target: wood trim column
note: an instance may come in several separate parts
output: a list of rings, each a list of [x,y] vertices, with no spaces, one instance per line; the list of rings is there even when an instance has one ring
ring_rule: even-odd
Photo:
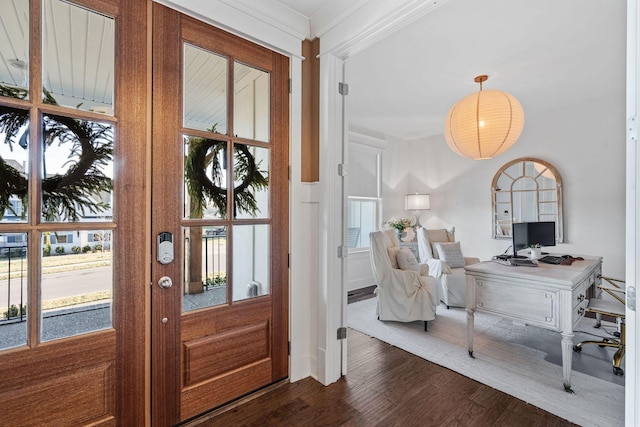
[[[302,43],[302,54],[305,58],[302,63],[302,116],[301,177],[302,182],[319,182],[319,67],[319,61],[318,57],[320,45],[320,40],[317,38],[311,41],[305,39]]]

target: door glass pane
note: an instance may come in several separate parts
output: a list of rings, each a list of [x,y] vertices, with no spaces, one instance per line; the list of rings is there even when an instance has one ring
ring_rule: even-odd
[[[213,219],[226,217],[227,189],[227,144],[223,141],[186,136],[184,136],[184,154],[185,158],[184,175],[184,218],[198,218]]]
[[[0,96],[6,96],[23,99],[28,98],[29,54],[29,0],[0,0],[1,20],[4,31],[0,31],[0,68]]]
[[[269,74],[259,70],[240,63],[234,63],[234,118],[233,127],[235,136],[267,142],[269,141]]]
[[[233,302],[270,294],[269,270],[270,256],[269,225],[265,224],[243,225],[233,227]]]
[[[43,0],[43,41],[42,54],[44,101],[64,106],[113,115],[114,59],[114,19],[61,0]]]
[[[47,221],[78,221],[82,220],[99,221],[107,221],[112,219],[113,129],[111,125],[54,115],[44,117],[44,140],[41,169],[43,178],[42,185],[42,220]]]
[[[184,47],[184,104],[183,111],[184,127],[223,134],[227,134],[227,58],[186,43]]]
[[[42,232],[42,263],[41,286],[42,322],[42,340],[47,341],[112,327],[111,314],[113,281],[111,248],[113,240],[112,230],[68,230]]]
[[[28,263],[27,252],[27,233],[0,233],[0,350],[25,345],[27,341],[26,327],[27,313],[27,267]]]
[[[28,126],[28,111],[9,108],[0,106],[0,222],[27,222],[28,194],[29,137]]]
[[[269,149],[253,146],[248,146],[244,144],[234,144],[234,218],[265,218],[269,217]]]
[[[184,312],[227,303],[227,247],[226,226],[208,226],[206,227],[183,227],[184,239],[184,277],[183,308]]]

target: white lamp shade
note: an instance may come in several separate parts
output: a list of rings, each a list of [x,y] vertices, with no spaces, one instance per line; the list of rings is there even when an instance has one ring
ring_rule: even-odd
[[[424,210],[430,210],[430,194],[410,194],[406,195],[405,202],[405,209],[409,211]]]
[[[519,137],[524,127],[524,113],[521,105],[516,98],[509,94],[498,90],[481,90],[464,98],[454,105],[449,112],[446,119],[444,133],[446,141],[450,148],[459,155],[475,160],[488,159],[498,156],[511,147]]]

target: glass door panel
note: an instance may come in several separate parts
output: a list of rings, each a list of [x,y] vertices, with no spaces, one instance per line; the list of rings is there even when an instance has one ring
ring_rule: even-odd
[[[27,331],[26,326],[28,302],[28,290],[27,286],[28,280],[27,233],[0,233],[0,338],[0,350],[20,346],[27,345]]]
[[[227,214],[227,150],[227,142],[220,140],[185,135],[184,140],[184,198],[184,218],[216,219],[225,218]]]
[[[269,138],[269,74],[252,67],[236,62],[234,65],[234,133],[236,137],[268,142]]]
[[[184,271],[183,312],[219,305],[227,303],[227,231],[225,226],[208,226],[204,227],[183,227],[184,244]]]
[[[9,66],[0,68],[0,96],[6,96],[14,98],[28,99],[29,77],[29,0],[0,0],[0,10],[2,10],[2,20],[6,31],[0,32],[0,58],[4,58]]]
[[[72,221],[107,221],[112,219],[112,191],[114,134],[112,125],[89,121],[85,121],[58,115],[44,115],[44,137],[41,169],[42,173],[42,220],[49,222]]]
[[[269,226],[265,224],[257,225],[239,225],[233,227],[233,301],[240,301],[246,299],[270,294],[270,263]]]
[[[84,110],[113,115],[114,71],[114,50],[115,32],[114,19],[62,0],[43,0],[43,7],[43,80],[43,102]]]
[[[269,218],[269,149],[260,147],[236,143],[234,146],[234,197],[235,201],[234,210],[234,218]]]
[[[112,240],[112,230],[49,231],[42,234],[41,287],[42,325],[42,342],[109,328],[112,326],[112,297],[113,283],[111,246]]]
[[[28,111],[0,106],[0,181],[2,185],[0,189],[0,223],[26,222],[28,213],[29,163],[30,157],[28,148],[29,130]]]
[[[185,42],[184,47],[184,104],[183,115],[184,127],[194,129],[208,131],[223,134],[227,134],[227,108],[228,62],[227,58],[192,45]]]

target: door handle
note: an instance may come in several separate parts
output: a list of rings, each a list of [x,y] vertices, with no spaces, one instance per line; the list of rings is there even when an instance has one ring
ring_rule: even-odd
[[[167,289],[172,287],[172,280],[171,278],[167,276],[164,276],[159,279],[158,284],[161,288]]]

